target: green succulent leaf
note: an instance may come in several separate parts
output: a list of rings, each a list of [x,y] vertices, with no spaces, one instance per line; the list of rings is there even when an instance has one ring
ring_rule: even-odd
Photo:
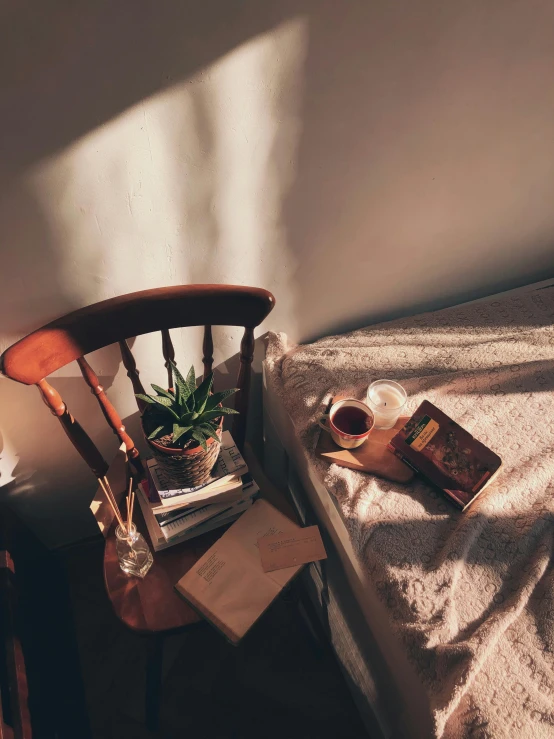
[[[195,400],[195,408],[198,413],[202,413],[204,411],[213,383],[213,373],[210,373],[202,382],[196,390],[194,394]]]
[[[172,441],[175,442],[184,434],[189,431],[194,427],[190,426],[182,426],[178,424],[173,424],[173,436]]]
[[[205,412],[202,414],[201,423],[202,423],[213,420],[213,419],[218,418],[222,415],[219,409],[217,411],[213,411]]]
[[[136,394],[138,398],[148,404],[143,413],[143,424],[146,434],[151,428],[148,438],[153,439],[172,434],[172,445],[177,448],[184,448],[192,437],[205,451],[209,439],[219,440],[218,433],[222,416],[238,414],[233,408],[221,407],[224,400],[235,393],[237,389],[231,389],[212,394],[213,384],[213,372],[204,378],[197,388],[194,366],[191,367],[185,379],[178,370],[174,362],[170,361],[173,378],[174,391],[152,384],[152,389],[157,395]]]
[[[153,397],[154,402],[165,407],[171,407],[174,403],[175,402],[174,398],[169,398],[162,396],[157,396],[150,396]]]
[[[196,389],[196,380],[194,366],[191,366],[187,376],[186,382],[189,388],[190,392],[190,393],[194,393]]]
[[[174,420],[179,421],[180,420],[179,416],[173,408],[160,401],[167,400],[163,398],[156,398],[154,402],[158,405],[159,409],[163,409],[164,416],[170,415]]]
[[[150,440],[150,439],[154,439],[163,434],[159,433],[166,427],[164,425],[160,425],[153,431],[149,434],[147,438]]]
[[[211,396],[208,399],[204,410],[208,411],[212,410],[224,400],[228,397],[238,391],[237,387],[232,389],[226,390],[215,393]]]
[[[220,439],[215,430],[209,423],[205,423],[198,426],[199,430],[200,430],[208,437],[210,437],[219,442]]]
[[[191,434],[193,439],[197,441],[205,452],[207,449],[206,436],[196,427]]]
[[[178,396],[178,402],[182,404],[186,402],[191,393],[188,385],[186,381],[181,374],[174,362],[170,361],[173,377],[175,381],[176,399]]]
[[[217,408],[217,409],[203,413],[200,419],[199,425],[204,422],[213,420],[223,415],[237,414],[238,412],[232,409],[224,408]]]
[[[156,393],[157,392],[159,396],[162,396],[172,401],[172,403],[176,401],[175,395],[169,391],[165,390],[161,387],[155,384],[150,385]]]

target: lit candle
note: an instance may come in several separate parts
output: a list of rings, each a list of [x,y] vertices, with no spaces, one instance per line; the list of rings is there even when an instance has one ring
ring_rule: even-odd
[[[394,426],[406,401],[407,395],[405,390],[399,383],[389,380],[384,379],[375,381],[369,386],[367,394],[367,403],[374,413],[376,429],[389,429]]]

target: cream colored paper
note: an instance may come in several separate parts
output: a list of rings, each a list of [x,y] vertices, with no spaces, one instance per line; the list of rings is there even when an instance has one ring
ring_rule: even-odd
[[[327,557],[318,527],[310,526],[303,529],[276,534],[271,536],[262,537],[258,542],[262,567],[265,572],[269,572],[326,559]]]
[[[301,528],[264,500],[258,500],[208,551],[176,585],[176,589],[229,638],[232,642],[238,642],[300,568],[296,566],[269,573],[263,572],[257,543],[258,539],[287,531],[295,531]]]

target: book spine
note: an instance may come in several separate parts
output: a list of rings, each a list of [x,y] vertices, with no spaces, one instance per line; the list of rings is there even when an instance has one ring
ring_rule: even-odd
[[[398,450],[390,443],[387,446],[390,451],[417,474],[421,475],[425,481],[444,495],[458,508],[465,511],[464,505],[453,495],[447,489],[443,489],[431,480],[410,460]]]
[[[412,469],[415,473],[420,474],[420,471],[417,466],[413,463],[404,455],[389,442],[386,447],[397,457],[405,464]]]

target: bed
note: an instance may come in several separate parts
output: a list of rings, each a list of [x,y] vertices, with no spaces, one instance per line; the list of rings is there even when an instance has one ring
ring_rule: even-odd
[[[554,540],[554,280],[481,301],[374,326],[300,346],[291,346],[283,334],[270,334],[264,368],[264,428],[266,472],[279,484],[287,486],[303,522],[320,524],[330,558],[305,570],[304,579],[371,737],[554,737],[554,600],[552,562]],[[313,453],[319,431],[315,422],[339,389],[363,399],[368,383],[383,376],[401,381],[409,393],[409,413],[426,397],[503,457],[502,473],[465,514],[419,479],[407,487],[326,463]]]

